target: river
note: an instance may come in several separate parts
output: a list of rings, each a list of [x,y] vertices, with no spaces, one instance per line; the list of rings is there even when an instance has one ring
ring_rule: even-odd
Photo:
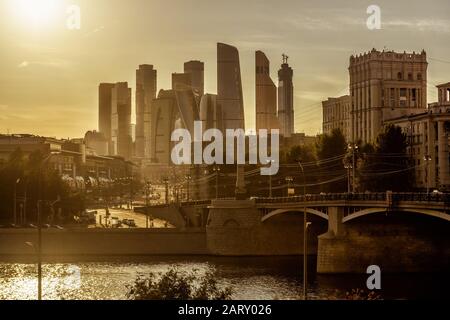
[[[131,285],[137,276],[148,274],[148,272],[163,272],[176,264],[181,271],[197,270],[199,275],[209,270],[215,270],[220,286],[230,286],[233,291],[232,299],[258,299],[262,300],[281,299],[300,299],[302,290],[302,257],[239,258],[197,257],[172,257],[124,258],[104,258],[97,262],[57,263],[48,263],[43,265],[43,299],[106,300],[119,300],[126,299],[127,286]],[[449,276],[441,274],[397,274],[395,275],[382,275],[382,289],[379,293],[383,299],[449,299],[447,287]],[[35,299],[37,295],[36,265],[27,263],[0,263],[0,299]],[[345,297],[345,292],[357,288],[365,288],[367,275],[319,275],[310,271],[308,283],[309,299],[341,299]],[[310,264],[309,270],[314,271],[314,264]]]

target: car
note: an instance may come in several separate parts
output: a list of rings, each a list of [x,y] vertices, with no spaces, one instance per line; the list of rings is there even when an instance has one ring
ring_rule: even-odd
[[[132,219],[128,219],[128,226],[133,228],[137,227],[137,226],[135,222],[136,221]]]
[[[112,217],[111,220],[111,226],[114,228],[118,228],[120,227],[122,223],[119,219],[118,217]]]

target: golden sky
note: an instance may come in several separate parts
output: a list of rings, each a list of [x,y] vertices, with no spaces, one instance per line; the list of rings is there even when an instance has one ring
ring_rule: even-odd
[[[0,133],[29,133],[61,137],[82,137],[85,131],[97,128],[97,87],[100,82],[128,81],[134,90],[135,70],[139,64],[152,64],[158,69],[158,89],[170,88],[171,72],[182,72],[184,62],[192,59],[205,61],[205,90],[210,93],[216,93],[216,42],[224,42],[237,46],[240,51],[247,128],[254,127],[254,51],[263,50],[271,61],[272,78],[275,82],[282,53],[288,54],[294,71],[296,131],[314,134],[321,132],[322,111],[320,102],[330,97],[348,93],[348,63],[350,55],[368,51],[373,48],[417,52],[424,48],[429,55],[429,102],[437,101],[434,84],[450,81],[450,18],[450,0],[425,1],[409,0],[388,1],[344,0],[336,1],[314,0],[126,0],[0,0]],[[371,31],[366,27],[367,7],[372,4],[380,5],[382,15],[382,30]],[[81,8],[81,30],[66,29],[67,7],[73,3]]]

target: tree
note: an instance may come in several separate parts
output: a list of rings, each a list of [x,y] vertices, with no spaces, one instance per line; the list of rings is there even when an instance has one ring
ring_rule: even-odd
[[[359,178],[360,186],[363,191],[374,191],[383,192],[388,190],[393,191],[406,191],[411,190],[414,183],[414,168],[410,164],[410,158],[407,153],[407,136],[403,133],[401,127],[390,125],[385,127],[382,133],[378,136],[376,144],[372,152],[369,147],[362,155],[362,164],[359,170]]]
[[[36,222],[37,218],[37,200],[44,200],[48,202],[53,202],[58,199],[62,200],[55,206],[54,210],[61,209],[62,214],[60,222],[70,222],[73,218],[73,208],[84,210],[84,203],[80,197],[71,192],[58,173],[50,166],[42,166],[42,160],[45,158],[42,152],[38,150],[31,153],[27,158],[19,148],[9,155],[10,156],[3,166],[0,167],[0,220],[3,223],[12,223],[13,219],[14,203],[14,188],[16,192],[17,199],[27,195],[26,208],[26,216],[27,222]],[[49,221],[49,217],[55,218],[56,213],[46,204],[42,204],[42,221]]]
[[[286,155],[286,163],[297,163],[299,159],[302,163],[306,163],[316,161],[317,159],[313,145],[303,145],[305,146],[298,145],[300,146],[296,146],[292,147]]]
[[[214,273],[208,272],[197,281],[198,275],[196,272],[186,273],[181,272],[175,267],[171,267],[165,274],[151,272],[147,277],[138,277],[132,286],[128,286],[128,291],[126,295],[128,299],[137,300],[229,300],[231,296],[232,292],[230,288],[220,289],[215,278]]]
[[[317,145],[317,155],[321,179],[322,186],[321,189],[324,192],[345,192],[347,189],[346,179],[347,175],[344,166],[343,159],[347,150],[347,143],[341,129],[334,129],[330,135],[322,135]]]

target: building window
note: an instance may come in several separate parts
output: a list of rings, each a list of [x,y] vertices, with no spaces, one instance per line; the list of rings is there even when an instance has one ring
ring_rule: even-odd
[[[412,81],[413,80],[413,76],[412,73],[408,73],[408,80]]]
[[[423,74],[419,73],[417,75],[417,80],[422,80],[422,75]]]
[[[402,72],[398,72],[397,77],[398,80],[403,80],[403,76]]]

